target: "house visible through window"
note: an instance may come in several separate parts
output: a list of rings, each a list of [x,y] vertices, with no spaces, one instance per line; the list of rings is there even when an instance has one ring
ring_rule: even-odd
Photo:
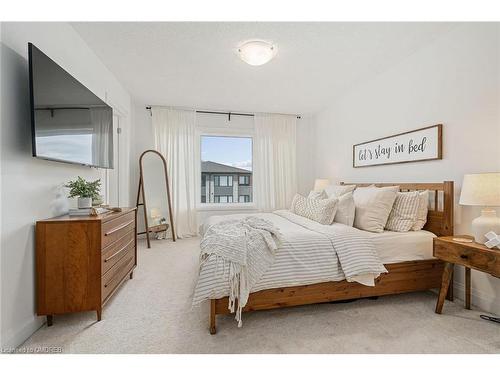
[[[201,203],[248,203],[252,202],[253,193],[252,178],[252,137],[205,136],[201,136]]]

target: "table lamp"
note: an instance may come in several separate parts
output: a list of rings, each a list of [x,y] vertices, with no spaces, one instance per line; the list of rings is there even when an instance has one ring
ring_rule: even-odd
[[[161,218],[161,214],[160,209],[156,208],[152,208],[150,211],[150,217],[152,218],[155,225],[158,224],[158,220]]]
[[[326,187],[330,185],[330,183],[329,179],[316,179],[315,181],[313,190],[316,191],[321,191],[325,189]]]
[[[484,173],[480,174],[468,174],[464,176],[459,204],[461,205],[478,206],[484,207],[481,212],[481,216],[475,218],[472,222],[472,233],[476,242],[483,243],[487,240],[485,236],[489,231],[500,232],[500,219],[496,215],[496,211],[491,207],[500,206],[500,173]]]

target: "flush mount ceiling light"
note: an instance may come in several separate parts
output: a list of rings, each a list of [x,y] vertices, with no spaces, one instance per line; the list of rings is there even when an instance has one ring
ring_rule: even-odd
[[[238,47],[237,51],[240,58],[245,62],[250,65],[255,66],[259,66],[264,64],[268,62],[276,55],[277,51],[276,46],[271,43],[261,40],[251,40],[243,43]]]

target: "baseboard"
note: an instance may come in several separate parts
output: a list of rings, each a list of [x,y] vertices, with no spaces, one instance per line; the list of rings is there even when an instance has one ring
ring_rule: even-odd
[[[2,350],[6,351],[10,351],[18,347],[22,344],[35,332],[44,324],[45,320],[42,318],[34,316],[32,320],[24,324],[22,328],[15,330],[10,330],[5,333],[5,337],[2,338]]]
[[[477,307],[482,310],[500,316],[500,300],[477,289],[471,287],[471,304]],[[463,302],[465,298],[465,284],[461,283],[454,280],[454,298],[459,300]]]

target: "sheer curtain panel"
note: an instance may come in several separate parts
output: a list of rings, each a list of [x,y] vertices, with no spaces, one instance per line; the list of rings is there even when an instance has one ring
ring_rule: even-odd
[[[297,191],[296,160],[296,116],[273,114],[255,114],[255,121],[255,182],[256,204],[261,211],[271,211],[290,207],[291,200]]]
[[[152,120],[155,143],[155,148],[166,158],[169,182],[171,191],[174,221],[176,235],[180,238],[193,236],[197,235],[196,188],[196,163],[195,158],[196,142],[195,131],[196,115],[195,111],[190,111],[166,108],[152,107]]]

